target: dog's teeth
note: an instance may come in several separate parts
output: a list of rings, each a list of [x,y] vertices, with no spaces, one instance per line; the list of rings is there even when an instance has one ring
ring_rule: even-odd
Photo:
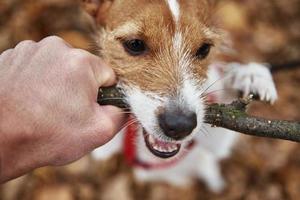
[[[170,145],[168,149],[170,151],[174,151],[176,148],[175,149],[174,145]]]
[[[170,153],[171,152],[176,150],[177,149],[173,147],[175,146],[169,148]]]
[[[158,151],[160,151],[160,147],[155,145],[154,144],[153,148]]]
[[[154,138],[150,135],[149,136],[149,142],[152,144],[156,143],[155,142]]]
[[[171,143],[166,142],[158,141],[151,135],[148,135],[148,141],[150,145],[151,143],[152,148],[158,151],[163,152],[172,152],[177,150],[178,148],[177,144]]]
[[[169,145],[165,147],[163,147],[154,143],[151,144],[153,144],[153,148],[158,151],[163,152],[171,152],[177,150],[177,146],[172,144]]]
[[[162,146],[160,149],[161,152],[167,152],[169,151],[164,148]]]

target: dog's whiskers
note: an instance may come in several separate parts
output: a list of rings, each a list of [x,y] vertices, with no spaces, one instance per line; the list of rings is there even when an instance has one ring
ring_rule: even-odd
[[[122,128],[121,127],[121,131],[125,129],[131,125],[138,122],[138,120],[136,119],[132,119],[134,120],[131,120],[124,124]]]
[[[228,91],[226,90],[230,91],[228,90],[234,90],[234,88],[222,88],[224,89],[219,89],[212,91],[211,91],[207,93],[201,93],[203,94],[199,97],[202,98],[207,97],[209,95],[217,92]]]
[[[118,112],[112,115],[113,116],[120,115],[127,114],[131,115],[129,114],[134,114],[132,112],[128,111],[129,112],[123,111],[125,112]]]
[[[203,124],[200,129],[200,132],[205,136],[209,136],[209,132]]]
[[[206,134],[209,135],[209,132],[205,126],[201,126],[203,127],[203,130],[205,130]]]
[[[230,72],[234,70],[232,69],[227,72],[227,75],[224,76],[219,78],[214,81],[205,89],[204,90],[200,95],[201,96],[206,92],[213,86],[217,83],[222,80],[224,80],[228,78],[230,78],[230,74],[232,74]]]

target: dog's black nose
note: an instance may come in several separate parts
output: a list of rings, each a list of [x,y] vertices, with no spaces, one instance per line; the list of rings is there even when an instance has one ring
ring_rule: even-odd
[[[192,133],[192,132],[197,125],[197,117],[195,113],[193,112],[184,112],[180,110],[176,110],[176,111],[169,112],[171,111],[166,111],[158,115],[159,124],[165,135],[172,138],[176,140],[178,140],[182,139]]]

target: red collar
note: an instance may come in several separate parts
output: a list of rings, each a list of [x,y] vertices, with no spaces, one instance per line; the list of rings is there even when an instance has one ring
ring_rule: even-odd
[[[137,133],[138,127],[136,123],[133,123],[126,128],[125,132],[124,149],[123,151],[125,159],[128,164],[132,166],[139,167],[146,169],[157,169],[166,168],[171,166],[177,163],[187,156],[189,152],[194,146],[195,142],[193,141],[188,145],[187,150],[189,151],[184,151],[175,159],[173,159],[169,161],[165,161],[158,163],[148,163],[138,159],[136,149],[136,145]]]
[[[125,130],[124,150],[123,151],[125,159],[128,164],[132,166],[140,167],[146,169],[153,169],[166,168],[171,166],[177,163],[187,156],[187,155],[194,146],[196,141],[192,141],[189,145],[188,144],[187,151],[183,151],[176,159],[173,159],[169,161],[165,161],[158,163],[148,163],[138,159],[136,149],[136,143],[138,127],[137,123],[133,123],[128,126]],[[209,94],[208,96],[207,94],[207,101],[210,103],[216,102],[217,98],[217,96],[213,94]]]

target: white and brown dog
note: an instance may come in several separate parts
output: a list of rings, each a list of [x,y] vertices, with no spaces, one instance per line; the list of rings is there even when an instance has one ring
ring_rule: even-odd
[[[134,173],[139,181],[162,181],[180,186],[189,184],[194,176],[204,181],[212,191],[219,192],[224,188],[224,182],[220,172],[219,161],[229,156],[232,147],[237,138],[237,133],[220,128],[214,128],[204,123],[205,109],[207,102],[228,103],[237,97],[237,91],[242,91],[246,96],[251,92],[258,94],[261,100],[274,102],[278,96],[269,70],[263,65],[252,63],[242,66],[236,63],[226,64],[213,64],[209,65],[210,55],[219,37],[211,24],[211,11],[209,0],[102,0],[96,21],[100,26],[99,33],[96,38],[100,55],[115,71],[119,78],[118,87],[122,89],[131,108],[132,116],[125,129],[120,133],[109,143],[93,152],[94,159],[105,159],[117,152],[124,150],[128,161],[135,166]]]

